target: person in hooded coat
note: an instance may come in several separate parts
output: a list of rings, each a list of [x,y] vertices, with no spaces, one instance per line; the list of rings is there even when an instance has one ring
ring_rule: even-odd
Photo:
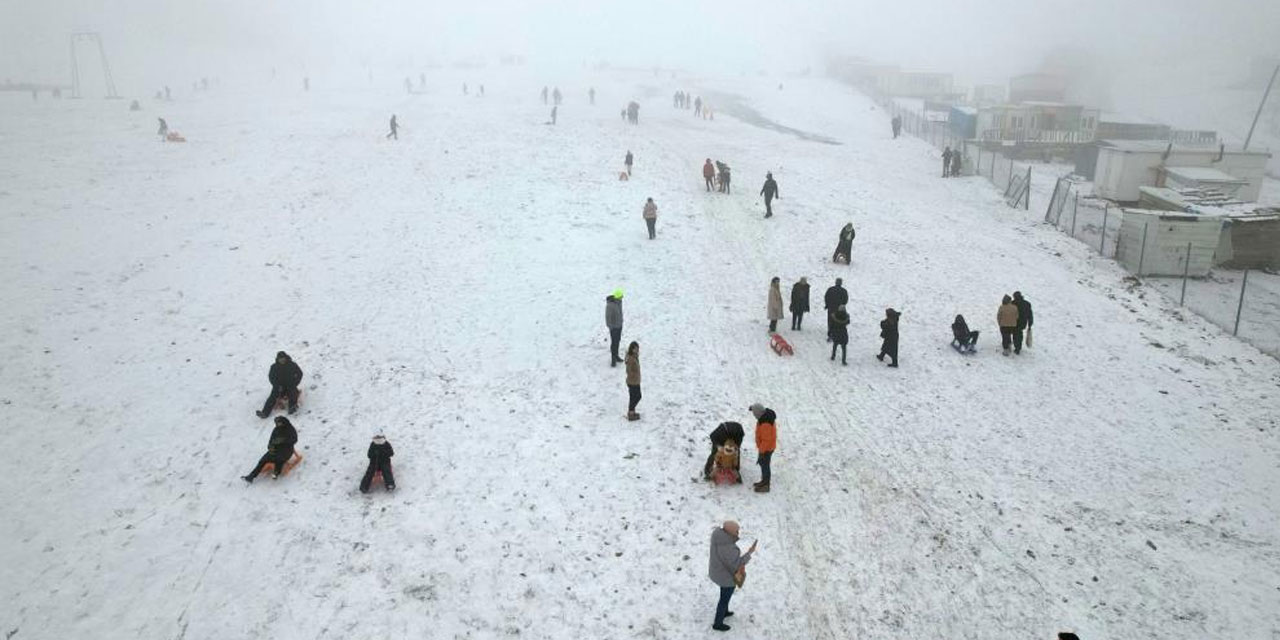
[[[775,197],[780,198],[778,191],[778,186],[773,177],[771,172],[767,172],[765,181],[763,185],[760,193],[764,198],[766,209],[766,213],[764,217],[768,218],[772,216],[771,203]]]
[[[997,319],[1000,330],[1003,355],[1008,356],[1010,352],[1019,320],[1019,312],[1017,307],[1010,296],[1005,295],[997,313]]]
[[[713,181],[715,174],[715,169],[710,158],[707,158],[703,166],[702,172],[706,186],[706,191],[711,192],[713,187]]]
[[[837,246],[833,254],[832,261],[838,263],[843,259],[846,265],[851,263],[851,246],[856,234],[851,221],[843,227],[840,233]]]
[[[960,352],[965,353],[973,353],[976,348],[976,341],[979,336],[979,331],[971,331],[962,315],[958,314],[955,319],[952,325],[953,335],[953,343]]]
[[[777,433],[777,417],[774,411],[756,402],[748,408],[757,419],[755,439],[758,455],[757,463],[761,469],[761,480],[753,484],[754,490],[760,493],[766,493],[770,492],[771,470],[771,458],[776,449]]]
[[[801,329],[803,315],[809,311],[810,307],[809,299],[810,287],[805,277],[801,277],[792,287],[790,294],[790,302],[789,309],[792,315],[791,329],[797,331]]]
[[[641,417],[635,410],[642,397],[641,388],[641,373],[638,358],[639,347],[638,342],[632,341],[629,346],[625,358],[626,380],[629,396],[629,400],[627,416],[628,420],[637,420]]]
[[[780,279],[777,277],[773,277],[770,282],[767,298],[767,317],[769,321],[768,333],[776,333],[777,321],[784,317],[782,298],[780,290]]]
[[[648,238],[651,240],[656,238],[656,228],[657,208],[652,198],[648,198],[643,208],[642,216],[646,224],[648,232]]]
[[[880,323],[882,342],[882,346],[877,358],[882,361],[887,355],[890,359],[889,367],[898,367],[898,328],[900,313],[889,307],[886,311],[886,317]]]
[[[393,448],[383,435],[375,435],[372,440],[368,449],[367,454],[369,461],[367,468],[359,486],[361,493],[368,493],[373,479],[376,473],[381,472],[384,485],[387,491],[393,491],[396,487],[390,458],[395,455]]]
[[[743,443],[745,434],[742,425],[736,422],[723,422],[710,433],[711,451],[706,460],[703,473],[704,479],[710,480],[714,458],[719,448],[731,440],[740,448]],[[741,475],[739,469],[739,483],[741,483]]]
[[[847,353],[848,333],[847,328],[850,318],[843,304],[836,307],[828,316],[828,335],[832,344],[831,361],[835,359],[837,348],[841,350],[841,365],[847,365]]]
[[[1020,354],[1024,340],[1024,333],[1025,331],[1027,347],[1031,347],[1030,333],[1033,322],[1033,315],[1031,303],[1024,298],[1020,291],[1015,291],[1012,296],[1013,302],[1018,311],[1018,317],[1013,336],[1014,354]]]
[[[733,612],[728,609],[729,603],[737,585],[735,575],[748,564],[757,546],[754,542],[745,554],[741,553],[736,544],[739,537],[739,524],[734,521],[727,521],[713,531],[710,540],[709,566],[708,577],[719,587],[720,593],[715,613],[715,620],[712,628],[719,631],[727,631],[731,628],[724,623],[725,618],[732,616]]]
[[[256,413],[258,417],[264,419],[268,417],[280,397],[284,396],[288,398],[288,414],[296,413],[299,394],[298,387],[303,377],[303,373],[300,368],[287,353],[279,350],[274,364],[269,369],[269,381],[272,385],[272,389],[262,409]]]
[[[842,286],[842,278],[837,278],[834,285],[827,290],[824,295],[824,308],[827,312],[828,316],[828,341],[831,341],[831,316],[837,308],[845,305],[848,301],[848,292]]]
[[[618,363],[623,361],[619,354],[619,349],[623,325],[622,297],[624,292],[620,289],[616,289],[613,293],[606,297],[606,325],[610,335],[611,367],[615,367]]]
[[[275,466],[271,477],[276,480],[284,469],[285,465],[293,456],[298,438],[296,430],[287,418],[283,416],[276,416],[275,424],[269,439],[268,450],[260,459],[252,471],[247,475],[241,477],[244,481],[251,484],[267,463],[271,463]]]

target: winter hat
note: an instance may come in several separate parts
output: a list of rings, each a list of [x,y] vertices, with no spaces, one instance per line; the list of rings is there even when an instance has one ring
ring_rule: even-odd
[[[375,435],[372,440],[373,444],[381,445],[386,443],[386,438],[382,435]]]
[[[287,359],[291,359],[289,355],[286,352],[282,351],[278,351],[276,358],[277,360],[282,357]]]
[[[754,416],[758,418],[765,412],[766,408],[762,404],[758,403],[754,403],[748,407],[749,409]]]
[[[623,290],[620,288],[613,290],[612,295],[613,297],[620,300],[623,298]]]

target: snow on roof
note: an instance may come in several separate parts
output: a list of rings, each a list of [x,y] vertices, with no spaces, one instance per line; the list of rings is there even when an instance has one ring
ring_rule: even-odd
[[[1102,145],[1122,151],[1133,152],[1150,152],[1163,153],[1170,143],[1166,140],[1128,140],[1106,139],[1097,141]],[[1192,145],[1185,143],[1175,143],[1173,147],[1174,152],[1185,153],[1218,153],[1218,144]],[[1255,149],[1244,151],[1239,145],[1225,147],[1226,154],[1243,155],[1271,155],[1267,151]]]
[[[1236,184],[1247,183],[1247,181],[1228,174],[1218,169],[1210,167],[1166,167],[1166,172],[1171,176],[1178,178],[1182,181],[1189,181],[1205,183],[1223,183]]]

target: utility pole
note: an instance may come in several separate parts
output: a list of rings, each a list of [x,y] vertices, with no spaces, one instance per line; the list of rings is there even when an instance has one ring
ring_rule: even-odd
[[[1243,146],[1243,150],[1247,151],[1257,123],[1263,111],[1267,99],[1278,74],[1280,74],[1280,64],[1276,68],[1273,72],[1254,118]]]

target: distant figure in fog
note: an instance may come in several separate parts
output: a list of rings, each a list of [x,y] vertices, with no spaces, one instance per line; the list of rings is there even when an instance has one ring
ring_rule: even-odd
[[[165,119],[163,118],[158,118],[159,124],[158,135],[163,139],[168,135],[169,128]]]
[[[399,127],[395,113],[391,117],[389,125],[390,129],[389,133],[387,134],[386,138],[390,139],[394,139],[398,140],[398,129]]]
[[[900,116],[895,115],[892,119],[891,123],[893,138],[896,139],[899,137],[901,131],[902,121]]]

